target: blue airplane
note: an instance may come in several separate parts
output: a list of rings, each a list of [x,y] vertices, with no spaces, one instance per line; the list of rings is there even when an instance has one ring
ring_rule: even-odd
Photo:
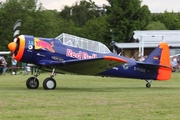
[[[39,70],[49,71],[52,72],[50,76],[46,78],[43,82],[43,88],[47,90],[52,90],[56,88],[56,81],[52,78],[58,73],[72,73],[85,75],[108,76],[126,78],[132,78],[145,80],[147,82],[146,87],[150,89],[152,80],[159,80],[157,81],[169,80],[171,77],[171,70],[169,48],[168,44],[165,42],[160,43],[148,56],[143,62],[139,62],[123,56],[120,56],[111,52],[103,43],[82,38],[63,33],[59,36],[55,38],[44,38],[36,37],[28,35],[21,35],[17,36],[16,40],[8,44],[8,49],[12,52],[13,58],[18,61],[31,64],[35,69],[35,75],[27,79],[26,83],[27,89],[37,89],[39,86],[39,81],[37,77],[40,75]]]

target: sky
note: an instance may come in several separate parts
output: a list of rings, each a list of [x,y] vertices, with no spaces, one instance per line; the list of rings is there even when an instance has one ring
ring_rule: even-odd
[[[142,0],[142,5],[146,5],[148,6],[150,11],[152,12],[150,13],[160,13],[165,11],[166,9],[169,12],[173,11],[176,12],[180,12],[180,0]],[[57,9],[59,11],[62,9],[64,5],[67,5],[71,6],[77,2],[81,0],[39,0],[37,1],[42,2],[43,6],[47,9]],[[107,0],[91,0],[95,2],[95,4],[99,5],[108,4]]]
[[[173,11],[176,12],[180,12],[180,0],[142,0],[142,5],[146,5],[148,6],[150,11],[152,12],[150,13],[161,13],[165,11],[166,9],[169,12]],[[58,9],[56,10],[61,11],[65,5],[71,6],[77,2],[81,1],[79,0],[38,0],[38,2],[41,2],[46,9]],[[108,4],[107,0],[91,0],[95,2],[95,4],[102,6],[104,4]],[[7,1],[5,0],[0,0],[1,1]]]

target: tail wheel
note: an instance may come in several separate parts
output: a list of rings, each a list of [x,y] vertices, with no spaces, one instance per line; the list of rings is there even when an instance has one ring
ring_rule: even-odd
[[[27,88],[30,89],[37,89],[39,86],[39,80],[35,77],[31,77],[27,79],[26,84]]]
[[[150,88],[151,86],[150,82],[149,84],[148,82],[146,85],[147,88]]]
[[[54,90],[56,87],[56,82],[53,78],[49,77],[50,78],[46,78],[43,83],[43,88],[46,90]]]

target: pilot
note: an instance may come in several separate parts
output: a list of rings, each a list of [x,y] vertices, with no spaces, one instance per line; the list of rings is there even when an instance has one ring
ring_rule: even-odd
[[[66,45],[73,46],[73,42],[72,41],[70,38],[66,38]]]

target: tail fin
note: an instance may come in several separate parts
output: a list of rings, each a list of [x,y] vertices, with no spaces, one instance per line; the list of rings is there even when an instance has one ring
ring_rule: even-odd
[[[157,80],[169,80],[171,78],[171,74],[172,70],[171,69],[170,58],[169,47],[167,43],[166,42],[162,42],[155,50],[154,48],[154,51],[150,53],[150,55],[142,62],[153,64],[159,65],[158,69]]]

